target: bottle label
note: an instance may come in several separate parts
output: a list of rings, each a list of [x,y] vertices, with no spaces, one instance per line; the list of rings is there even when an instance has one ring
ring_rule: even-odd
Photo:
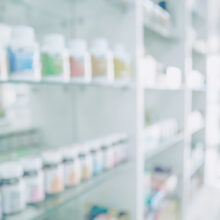
[[[10,73],[14,74],[15,73],[23,71],[33,71],[34,67],[34,52],[32,51],[25,50],[23,49],[13,50],[9,48],[8,50],[9,60],[9,67]]]
[[[64,60],[62,56],[58,55],[51,55],[46,53],[42,53],[41,55],[42,69],[42,75],[45,76],[53,76],[62,75],[64,72]]]

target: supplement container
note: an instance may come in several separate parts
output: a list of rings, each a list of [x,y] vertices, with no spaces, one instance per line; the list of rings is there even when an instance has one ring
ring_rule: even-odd
[[[21,165],[17,163],[13,162],[7,162],[1,165],[0,166],[0,182],[1,188],[2,202],[2,206],[3,214],[7,215],[16,213],[25,209],[26,205],[25,186],[23,179],[23,170]]]
[[[44,200],[45,198],[44,185],[44,181],[42,167],[42,163],[41,159],[37,158],[26,158],[20,161],[23,167],[24,171],[24,179],[26,187],[26,199],[27,203],[32,204],[40,202]]]
[[[122,45],[117,45],[114,50],[114,71],[115,79],[118,80],[125,80],[125,81],[129,80],[131,71],[130,57],[128,53],[124,48]]]
[[[81,167],[81,178],[82,180],[86,180],[92,177],[93,173],[93,169],[92,158],[90,152],[89,146],[87,145],[83,145],[79,147],[79,153],[80,151],[79,155]]]
[[[110,139],[111,139],[113,152],[113,156],[114,164],[115,166],[119,164],[120,162],[120,157],[121,155],[120,150],[119,139],[118,135],[112,135]]]
[[[111,138],[107,137],[106,138],[102,140],[101,148],[103,156],[103,162],[104,170],[108,170],[113,168],[115,164],[114,163],[114,151],[112,142]]]
[[[13,79],[22,79],[35,80],[37,76],[39,73],[39,48],[37,43],[35,40],[35,35],[34,30],[32,27],[26,26],[17,26],[12,29],[11,37],[9,46],[8,50],[9,66],[9,77]]]
[[[103,153],[101,149],[101,145],[100,141],[96,140],[98,141],[93,141],[88,144],[92,147],[90,147],[90,151],[92,158],[93,170],[93,174],[96,175],[100,174],[103,170],[104,169],[103,166]]]
[[[67,52],[65,48],[65,43],[63,35],[59,34],[50,34],[45,36],[41,52],[42,77],[45,79],[60,80],[60,79],[67,80],[68,76],[68,56]]]
[[[62,161],[62,156],[60,152],[56,151],[48,151],[44,153],[43,153],[42,157],[43,159],[44,181],[44,185],[46,194],[52,195],[55,194],[62,192],[64,189],[64,173]]]
[[[119,137],[119,146],[120,158],[120,162],[124,162],[128,160],[128,153],[129,155],[128,148],[128,135],[126,134],[120,134]]]
[[[11,32],[11,27],[5,24],[0,24],[0,78],[1,80],[5,80],[7,79],[8,71],[8,63],[7,50],[9,43]]]
[[[114,79],[114,74],[113,57],[112,53],[109,49],[107,40],[103,38],[99,38],[101,39],[97,39],[93,42],[91,50],[91,59],[92,73],[92,77],[94,80],[98,80],[112,82]]]
[[[69,48],[69,52],[70,72],[70,79],[73,80],[77,80],[84,81],[88,82],[91,81],[91,61],[90,56],[87,50],[87,45],[85,40],[81,39],[73,39],[70,43]]]
[[[81,179],[80,158],[79,160],[78,154],[78,150],[77,147],[68,147],[62,149],[63,162],[64,170],[64,182],[65,186],[69,187],[71,186],[75,186],[79,184]]]

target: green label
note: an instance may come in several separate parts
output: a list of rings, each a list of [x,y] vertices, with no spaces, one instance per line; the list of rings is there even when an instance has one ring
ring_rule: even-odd
[[[41,55],[42,71],[42,75],[45,76],[54,76],[63,74],[64,70],[63,65],[64,60],[63,59],[61,56],[52,56],[46,53],[42,53]]]

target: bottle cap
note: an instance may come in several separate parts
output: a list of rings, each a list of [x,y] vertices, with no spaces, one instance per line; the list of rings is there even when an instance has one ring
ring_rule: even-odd
[[[34,157],[28,157],[30,158],[25,158],[20,161],[23,168],[25,172],[28,171],[37,171],[41,169],[42,167],[42,160],[40,158]]]
[[[83,39],[77,38],[79,39],[72,39],[69,44],[70,52],[71,54],[75,56],[80,55],[85,53],[87,49],[87,42]]]
[[[60,152],[59,151],[55,151],[51,150],[49,151],[45,151],[42,155],[43,164],[47,164],[51,165],[61,163],[62,161],[62,156]]]
[[[8,179],[19,178],[23,176],[23,169],[21,165],[19,163],[15,162],[7,162],[0,165],[0,179],[6,179],[4,180]]]

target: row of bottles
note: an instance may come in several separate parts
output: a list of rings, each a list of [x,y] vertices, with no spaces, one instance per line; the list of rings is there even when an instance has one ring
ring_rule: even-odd
[[[48,80],[62,80],[66,81],[71,80],[82,80],[88,82],[91,80],[98,80],[112,82],[117,79],[128,80],[131,76],[131,64],[129,54],[121,44],[117,45],[112,52],[106,39],[102,38],[95,39],[92,44],[89,50],[87,46],[87,42],[83,39],[73,39],[68,43],[68,49],[65,45],[65,40],[63,35],[59,34],[49,34],[44,37],[41,48],[35,38],[35,32],[32,27],[24,26],[17,26],[12,29],[6,25],[0,25],[0,75],[2,80],[12,79],[15,80],[39,80],[43,79]]]

